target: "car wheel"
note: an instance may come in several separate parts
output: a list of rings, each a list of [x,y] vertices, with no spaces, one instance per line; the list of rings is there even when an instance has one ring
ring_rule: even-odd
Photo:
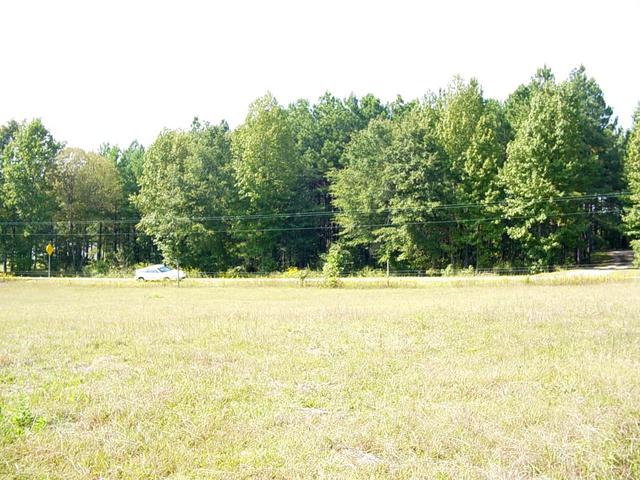
[[[137,278],[138,282],[144,282],[145,280],[145,278],[143,277],[139,277]]]

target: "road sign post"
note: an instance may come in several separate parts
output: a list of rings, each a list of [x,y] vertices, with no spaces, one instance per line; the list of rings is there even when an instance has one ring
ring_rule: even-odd
[[[50,279],[51,273],[51,256],[54,251],[54,248],[51,243],[48,243],[46,247],[45,248],[45,252],[47,253],[48,257],[48,276]]]

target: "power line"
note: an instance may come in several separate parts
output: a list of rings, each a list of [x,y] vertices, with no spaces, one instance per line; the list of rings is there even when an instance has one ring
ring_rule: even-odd
[[[454,219],[423,221],[392,223],[358,224],[351,225],[348,227],[352,229],[359,228],[396,228],[406,226],[443,225],[450,224],[483,223],[533,218],[533,215],[520,215],[518,216],[507,216],[483,217],[464,219]],[[328,225],[317,225],[315,226],[281,227],[266,228],[240,229],[233,228],[207,231],[208,232],[192,232],[188,235],[208,235],[224,233],[261,233],[291,231],[301,231],[331,229],[335,227]],[[113,232],[91,233],[75,232],[67,233],[62,232],[58,233],[29,233],[28,236],[48,237],[50,238],[55,236],[66,237],[94,237],[98,236],[109,237],[134,236],[129,232]],[[607,212],[601,211],[587,211],[560,213],[549,216],[546,220],[557,218],[573,217],[586,215],[619,214],[620,212],[616,210]],[[5,232],[0,235],[10,237],[14,234]]]
[[[416,207],[389,207],[369,210],[331,211],[323,210],[311,211],[257,214],[186,217],[173,216],[172,218],[179,221],[192,222],[260,220],[291,218],[336,217],[343,215],[372,215],[391,212],[431,212],[439,210],[450,210],[481,207],[507,205],[509,200],[469,203],[455,203]],[[104,224],[108,225],[127,224],[138,224],[142,219],[130,219],[63,220],[53,221],[6,221],[0,222],[0,226],[47,225],[51,226],[72,224],[77,225],[85,225]],[[615,192],[567,196],[551,197],[547,199],[532,200],[526,203],[531,205],[560,202],[616,198],[630,195],[630,192]]]

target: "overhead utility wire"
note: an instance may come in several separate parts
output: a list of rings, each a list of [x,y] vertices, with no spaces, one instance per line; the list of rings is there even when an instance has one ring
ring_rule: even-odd
[[[177,220],[198,222],[215,221],[246,220],[256,220],[265,219],[334,216],[344,215],[346,212],[334,211],[315,211],[280,213],[236,215],[190,217],[172,217]],[[369,215],[390,212],[410,212],[458,209],[496,205],[505,205],[509,202],[501,201],[478,203],[465,203],[443,204],[431,206],[407,207],[391,207],[367,210],[350,210],[348,214],[356,214]],[[132,224],[139,223],[142,219],[116,219],[72,220],[44,221],[6,221],[0,222],[0,226],[41,225],[64,225],[70,223],[75,225],[106,224],[110,225],[121,224]],[[530,205],[538,204],[596,199],[603,198],[616,198],[630,195],[630,192],[615,192],[573,196],[551,197],[547,199],[534,200],[528,201]]]
[[[501,220],[511,220],[532,218],[532,215],[522,215],[520,216],[509,216],[485,217],[466,219],[458,219],[423,221],[395,223],[361,224],[350,225],[349,228],[380,228],[389,227],[396,228],[404,226],[451,224],[471,223],[475,222],[480,223],[486,223]],[[224,233],[255,233],[270,232],[293,231],[315,230],[330,229],[334,227],[327,225],[319,225],[317,226],[260,228],[250,229],[237,229],[233,228],[227,229],[214,230],[206,232],[191,232],[191,235],[198,235]],[[607,212],[580,211],[580,212],[559,213],[548,217],[551,219],[558,217],[569,217],[585,215],[595,215],[611,213],[619,213],[619,211]],[[98,235],[97,233],[67,233],[62,232],[55,234],[62,237],[94,237]],[[103,232],[100,236],[107,237],[132,236],[130,232]],[[51,233],[31,233],[27,236],[36,236],[51,237],[55,235]],[[4,232],[0,236],[13,236],[12,233]]]

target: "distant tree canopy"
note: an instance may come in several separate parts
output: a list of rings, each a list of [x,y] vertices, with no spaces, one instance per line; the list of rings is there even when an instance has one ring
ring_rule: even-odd
[[[373,95],[340,99],[326,92],[315,104],[303,99],[283,107],[270,93],[252,103],[245,121],[232,131],[225,122],[215,125],[195,119],[189,130],[164,130],[147,149],[134,141],[127,149],[104,143],[96,153],[65,147],[38,121],[0,125],[0,258],[2,271],[20,273],[44,267],[46,243],[54,243],[53,270],[73,272],[163,260],[205,272],[238,271],[265,272],[295,267],[321,268],[323,260],[339,252],[353,270],[389,265],[393,270],[420,273],[441,268],[523,268],[534,270],[556,265],[589,264],[593,251],[632,244],[640,251],[640,107],[630,132],[619,128],[598,84],[581,66],[560,83],[548,68],[539,69],[528,84],[519,86],[503,103],[486,97],[477,81],[456,78],[442,91],[408,102],[399,97],[386,105]]]
[[[626,179],[631,195],[625,214],[624,219],[628,235],[632,239],[631,243],[634,248],[635,254],[635,262],[639,265],[640,255],[640,104],[635,112],[633,126],[628,135],[624,168]]]

